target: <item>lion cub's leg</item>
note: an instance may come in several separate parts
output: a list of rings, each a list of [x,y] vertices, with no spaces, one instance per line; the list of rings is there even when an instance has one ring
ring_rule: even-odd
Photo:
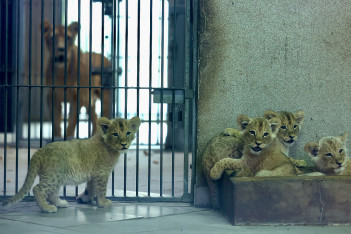
[[[53,213],[57,211],[57,207],[54,205],[50,205],[47,201],[48,194],[50,194],[56,191],[56,188],[52,188],[49,184],[40,182],[40,183],[36,185],[33,189],[34,196],[36,200],[36,202],[43,212]]]
[[[280,176],[287,176],[296,175],[295,169],[294,166],[288,163],[286,164],[284,164],[272,170],[262,170],[258,172],[257,172],[255,176],[260,177]]]
[[[61,200],[58,195],[59,191],[59,186],[55,191],[50,194],[49,194],[48,198],[49,202],[50,202],[54,205],[59,208],[67,208],[69,205],[67,201],[65,200]]]
[[[244,167],[244,165],[243,160],[240,159],[224,158],[215,163],[215,164],[211,170],[210,175],[210,177],[214,180],[218,180],[221,176],[224,170],[232,170],[241,171]]]
[[[112,201],[108,199],[106,199],[106,192],[108,180],[108,175],[106,176],[99,176],[94,178],[94,189],[96,193],[97,199],[97,203],[98,207],[104,208],[109,207],[112,203]]]
[[[94,185],[93,181],[91,180],[87,182],[87,185],[85,191],[79,195],[76,199],[78,203],[89,203],[93,202],[95,196]]]
[[[210,198],[210,202],[213,209],[218,209],[220,206],[219,197],[220,199],[219,192],[219,188],[217,182],[212,180],[209,176],[205,176],[207,181],[209,192]]]

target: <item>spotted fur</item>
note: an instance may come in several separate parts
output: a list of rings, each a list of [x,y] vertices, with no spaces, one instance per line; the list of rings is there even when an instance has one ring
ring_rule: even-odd
[[[218,180],[221,176],[224,170],[228,169],[237,171],[243,176],[271,176],[296,175],[298,171],[289,159],[281,152],[280,145],[276,138],[280,126],[280,122],[279,118],[274,117],[269,120],[265,118],[257,118],[251,119],[243,114],[241,117],[241,121],[247,123],[246,127],[242,134],[244,145],[242,156],[240,159],[224,158],[215,163],[210,172],[210,177],[214,180]]]
[[[40,183],[34,186],[33,191],[37,204],[43,212],[56,212],[58,207],[67,207],[69,203],[60,199],[58,195],[59,190],[62,185],[77,185],[87,181],[87,186],[86,191],[77,198],[84,202],[93,201],[94,197],[97,196],[97,203],[98,207],[107,207],[111,205],[111,201],[105,198],[106,194],[106,188],[109,176],[121,153],[128,149],[135,137],[140,125],[140,120],[137,116],[129,120],[123,119],[109,119],[102,117],[98,121],[98,133],[89,139],[80,139],[50,143],[37,151],[31,159],[29,169],[24,184],[17,194],[4,202],[2,206],[9,206],[21,201],[31,188],[37,175],[40,177]]]

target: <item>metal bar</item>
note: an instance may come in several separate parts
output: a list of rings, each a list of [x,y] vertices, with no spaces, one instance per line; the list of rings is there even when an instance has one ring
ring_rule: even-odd
[[[91,135],[91,97],[91,80],[92,76],[91,72],[92,68],[92,1],[94,0],[90,0],[90,10],[89,15],[90,13],[89,30],[89,106],[88,111],[89,115],[88,120],[88,137],[92,136]]]
[[[151,105],[151,88],[149,88],[149,124],[148,143],[148,156],[149,154],[148,161],[148,196],[150,196],[151,182],[151,117],[152,119],[151,110],[152,110]],[[150,36],[149,49],[149,87],[152,87],[152,27],[152,9],[153,3],[152,5],[152,0],[150,0],[150,33],[149,38]]]
[[[121,1],[117,0],[117,71],[118,71],[120,63],[120,53],[119,49],[120,45],[120,2]],[[116,105],[116,116],[120,115],[119,114],[119,89],[116,89],[116,94],[117,98]],[[118,73],[117,75],[117,85],[118,87],[120,85],[120,81]]]
[[[64,85],[67,86],[67,13],[68,15],[67,8],[67,0],[65,0],[65,22],[64,29],[65,33],[64,40],[64,46],[65,44],[64,53],[65,57],[64,62]],[[67,87],[65,87],[64,90],[64,140],[66,140],[67,134]],[[63,189],[64,197],[66,197],[66,186],[64,186]]]
[[[67,0],[65,0],[65,19],[64,32],[65,30],[64,43],[65,44],[64,53],[65,57],[64,62],[64,85],[67,86],[67,17],[68,13],[67,6]],[[66,140],[67,134],[67,87],[65,87],[64,90],[64,140]],[[64,191],[66,191],[66,188],[64,188]],[[63,194],[66,196],[66,193]]]
[[[41,50],[40,59],[40,84],[43,85],[44,68],[43,64],[44,56],[44,46],[43,48],[44,42],[44,0],[41,0],[41,35],[40,52]],[[41,87],[40,90],[40,148],[42,147],[43,131],[43,107],[44,103],[43,102],[44,96],[43,91],[43,87]]]
[[[55,106],[55,101],[54,103],[55,97],[55,64],[53,61],[52,66],[52,93],[51,102],[52,110],[51,108],[52,122],[52,142],[54,141],[55,135],[55,130],[54,126],[55,118],[54,112]],[[55,57],[55,44],[56,38],[55,34],[56,22],[55,16],[56,14],[56,0],[53,0],[53,34],[54,34],[53,38],[53,42],[52,55],[54,59]]]
[[[19,48],[20,28],[20,0],[18,0],[17,3],[17,16],[16,35],[17,33],[16,40],[16,85],[17,83],[16,92],[16,160],[15,165],[16,168],[15,173],[15,191],[17,194],[18,190],[18,177],[19,179],[18,173],[18,169],[19,157],[18,153],[19,149],[19,97],[19,69],[19,63],[20,65],[19,58],[20,58],[19,53]]]
[[[192,30],[193,30],[191,34],[193,38],[192,37],[192,41],[191,48],[193,48],[192,64],[193,70],[192,74],[193,86],[193,93],[196,94],[198,93],[198,65],[197,67],[198,61],[198,46],[197,42],[198,40],[197,35],[198,11],[197,13],[198,0],[192,0],[193,6],[192,13],[193,11],[193,21]],[[197,145],[197,137],[195,133],[196,133],[197,127],[197,106],[198,96],[196,95],[195,94],[192,100],[192,108],[193,112],[192,119],[192,141],[193,145],[192,150],[192,167],[191,174],[191,190],[192,194],[194,194],[194,190],[196,173],[196,165],[197,151],[195,146]]]
[[[183,187],[184,195],[188,194],[189,186],[188,182],[189,172],[189,126],[190,128],[189,123],[190,101],[189,99],[185,99],[184,124],[184,130],[185,128],[184,135],[184,170]],[[184,67],[185,65],[184,74],[184,86],[186,90],[190,89],[190,53],[190,11],[189,0],[185,2],[185,13],[184,11],[185,17],[185,52]]]
[[[160,114],[161,118],[160,131],[160,194],[161,198],[163,194],[163,115],[164,111],[163,106],[164,108],[163,99],[163,91],[161,91],[161,105]],[[164,0],[162,0],[161,25],[161,73],[161,87],[163,90],[164,86],[164,9],[165,3],[164,5]]]
[[[128,26],[128,12],[128,0],[126,0],[125,15],[125,74],[125,87],[128,87],[128,29],[129,31]],[[126,191],[127,173],[127,154],[124,154],[124,196],[126,196]],[[128,96],[128,89],[125,89],[125,93],[124,114],[124,118],[128,119],[127,118],[128,114],[127,104]]]
[[[102,1],[102,8],[101,6],[102,12],[101,11],[102,17],[101,21],[102,19],[101,31],[102,29],[101,36],[101,64],[100,68],[101,80],[101,86],[103,87],[103,77],[104,59],[104,1]],[[100,98],[101,102],[101,116],[105,116],[103,114],[103,109],[104,97],[103,92],[104,88],[103,88],[101,88],[101,94]]]
[[[29,63],[29,80],[28,84],[29,84],[28,103],[28,166],[29,168],[30,156],[30,147],[31,129],[30,125],[31,119],[31,93],[32,89],[31,88],[32,62],[32,19],[32,0],[30,0],[29,19],[29,51],[28,55]]]
[[[112,47],[112,71],[113,69],[112,76],[112,85],[115,86],[116,66],[116,47],[113,45],[116,45],[116,4],[116,0],[114,0],[113,3],[113,16],[112,25],[113,39],[111,49]],[[112,99],[112,116],[110,117],[114,118],[115,116],[115,89],[111,89]],[[115,195],[114,190],[115,176],[114,169],[112,172],[112,196],[114,197]],[[119,0],[118,2],[117,4],[119,4]]]
[[[140,104],[140,88],[139,90],[140,84],[140,25],[141,27],[140,22],[141,17],[140,10],[141,10],[140,5],[140,0],[138,0],[138,6],[137,33],[137,89],[137,116],[139,116],[140,112],[139,106]],[[136,196],[139,196],[139,149],[139,145],[140,141],[139,136],[139,131],[137,132],[136,141],[136,167]]]
[[[8,23],[9,25],[8,16],[8,0],[6,0],[5,5],[5,96],[4,100],[5,104],[4,105],[5,109],[4,124],[4,143],[5,147],[4,148],[4,195],[6,195],[6,190],[7,190],[6,185],[7,177],[6,179],[7,173],[7,131],[8,119],[7,121],[8,107],[7,103],[8,101],[8,86],[7,88],[8,82]]]
[[[76,131],[76,138],[79,139],[79,132],[80,114],[80,72],[80,58],[81,52],[80,54],[81,48],[80,40],[81,34],[80,35],[81,15],[81,0],[78,0],[78,48],[77,65],[78,63],[77,72],[77,105],[76,112],[77,116]],[[78,196],[78,186],[76,186],[75,189],[76,196]]]
[[[174,198],[174,194],[175,188],[174,190],[175,180],[175,174],[174,170],[175,166],[174,164],[175,160],[175,124],[176,117],[175,116],[175,93],[173,90],[172,95],[172,106],[171,104],[172,109],[171,114],[172,112],[172,139],[172,154],[171,161],[172,179],[171,185],[172,189],[172,195]]]

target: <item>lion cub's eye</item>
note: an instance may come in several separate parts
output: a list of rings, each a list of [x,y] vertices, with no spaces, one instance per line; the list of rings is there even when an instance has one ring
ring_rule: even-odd
[[[331,153],[327,153],[326,156],[331,157],[334,155]]]
[[[119,133],[113,133],[113,136],[118,137],[119,137]]]
[[[286,130],[288,128],[285,126],[281,126],[281,129]]]
[[[270,134],[266,132],[262,135],[265,137],[266,137]]]
[[[345,150],[341,149],[339,151],[340,154],[344,152],[343,151]]]
[[[126,134],[128,137],[131,133],[132,132],[127,132]]]
[[[248,132],[252,135],[255,135],[255,131],[250,131]]]
[[[297,125],[294,125],[293,128],[296,129],[297,127]]]

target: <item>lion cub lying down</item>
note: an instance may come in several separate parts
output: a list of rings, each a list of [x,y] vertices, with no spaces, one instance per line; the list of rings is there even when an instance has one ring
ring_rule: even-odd
[[[274,117],[269,120],[260,117],[252,119],[244,115],[242,115],[240,120],[248,123],[245,129],[242,133],[244,144],[244,146],[241,159],[223,158],[216,163],[211,170],[210,177],[214,180],[218,180],[225,169],[234,170],[241,176],[284,176],[295,175],[299,173],[298,170],[287,156],[281,152],[281,148],[280,143],[276,140],[276,135],[280,127],[280,122],[279,118]]]
[[[315,170],[322,173],[326,175],[351,175],[351,161],[347,155],[346,140],[348,134],[346,133],[339,136],[329,136],[321,138],[318,143],[313,142],[309,142],[305,145],[304,149],[311,157],[315,165]]]
[[[23,186],[17,194],[3,203],[3,206],[9,206],[22,200],[31,188],[37,175],[40,177],[40,182],[32,189],[37,203],[43,212],[56,212],[58,207],[68,207],[67,201],[61,200],[58,195],[59,190],[62,185],[77,185],[87,181],[86,190],[77,199],[82,202],[91,202],[96,195],[98,207],[106,207],[110,206],[112,202],[105,198],[106,194],[106,188],[109,176],[121,153],[128,149],[135,137],[140,125],[140,121],[139,117],[134,117],[130,120],[122,119],[109,119],[102,117],[97,121],[98,133],[89,139],[83,139],[55,142],[47,145],[37,151],[31,159],[29,169]]]

